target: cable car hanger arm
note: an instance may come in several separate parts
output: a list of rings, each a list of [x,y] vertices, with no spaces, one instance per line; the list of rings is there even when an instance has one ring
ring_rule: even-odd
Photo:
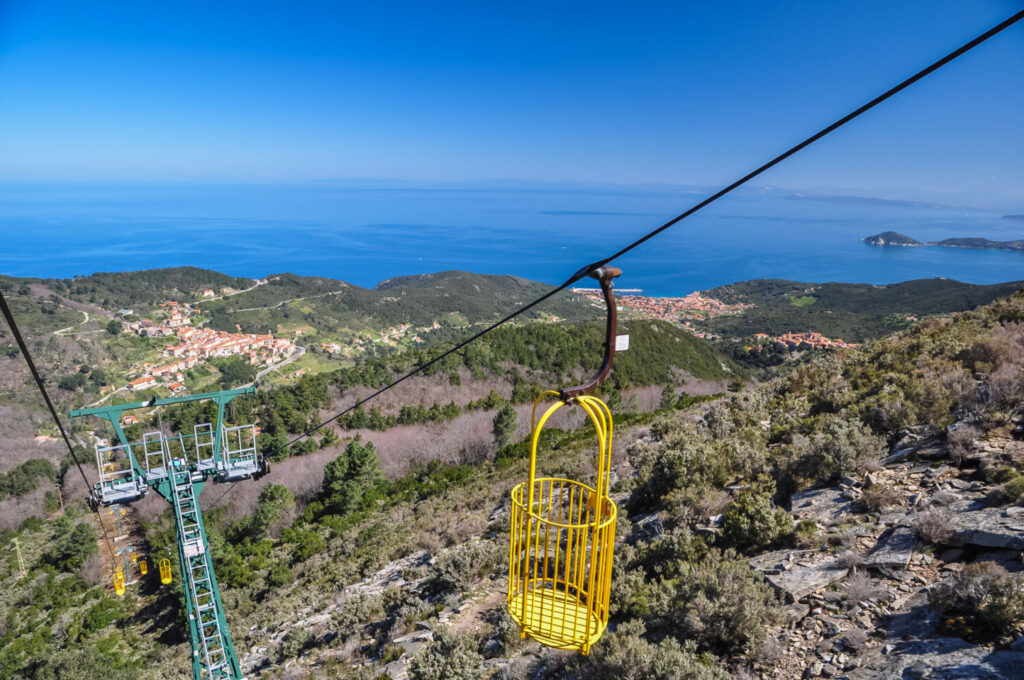
[[[599,266],[586,274],[599,281],[607,309],[605,352],[601,366],[597,373],[587,381],[575,387],[565,388],[559,391],[560,399],[566,402],[595,390],[605,381],[611,370],[614,359],[617,328],[617,310],[613,290],[613,279],[621,275],[621,269],[607,266]]]

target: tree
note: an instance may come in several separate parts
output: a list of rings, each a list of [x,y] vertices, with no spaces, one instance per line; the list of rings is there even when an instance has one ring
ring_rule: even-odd
[[[251,536],[257,539],[263,538],[271,527],[279,520],[286,511],[294,507],[294,498],[292,492],[285,486],[279,484],[269,483],[260,493],[256,507],[250,519],[248,529]]]
[[[111,335],[115,336],[120,334],[123,330],[123,326],[122,322],[116,319],[111,319],[106,326],[106,331]]]
[[[335,506],[340,513],[344,514],[356,510],[366,491],[381,482],[384,478],[372,442],[361,443],[361,439],[357,438],[348,443],[344,451],[336,458],[325,466],[324,473],[323,491],[328,498],[328,502]]]
[[[56,522],[56,532],[50,548],[45,555],[46,561],[65,571],[74,571],[80,568],[89,556],[98,552],[96,532],[92,525],[85,521],[72,525],[71,520],[66,517],[61,517]]]
[[[674,389],[671,385],[665,385],[662,392],[660,405],[662,409],[665,409],[674,407],[677,401]]]
[[[507,404],[498,411],[494,418],[492,430],[495,442],[500,449],[512,442],[517,426],[517,413],[511,404]]]

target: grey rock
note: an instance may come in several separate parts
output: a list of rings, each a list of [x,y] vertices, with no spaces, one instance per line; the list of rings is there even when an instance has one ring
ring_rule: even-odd
[[[908,527],[898,527],[882,536],[865,560],[865,565],[871,567],[891,567],[906,568],[918,544],[916,533]]]
[[[848,570],[840,566],[835,558],[828,558],[815,563],[805,562],[794,562],[794,554],[789,551],[778,551],[750,559],[751,566],[762,573],[770,584],[785,595],[788,601],[794,602],[825,588],[831,583],[844,577]]]
[[[652,513],[632,520],[632,528],[630,536],[630,542],[648,541],[662,536],[665,532],[664,525],[660,513]]]
[[[884,646],[885,655],[869,652],[862,657],[862,666],[849,673],[851,680],[903,680],[927,678],[931,680],[1012,680],[1021,678],[1021,670],[1024,665],[1024,653],[1017,651],[995,651],[988,647],[972,645],[959,639],[939,638],[927,640],[916,640]]]
[[[999,508],[974,509],[978,504],[961,501],[950,506],[953,511],[950,520],[950,525],[954,535],[949,544],[956,545],[972,545],[1003,549],[1024,550],[1024,516],[1008,514],[1005,509]]]
[[[808,678],[812,678],[819,677],[821,674],[823,669],[823,665],[820,661],[816,661],[810,665],[805,672],[804,676]]]
[[[919,446],[915,452],[916,456],[922,459],[929,460],[938,460],[947,457],[947,448],[946,444],[935,441],[929,441]]]
[[[842,515],[851,511],[852,505],[850,501],[844,497],[844,488],[824,488],[810,490],[794,494],[790,501],[790,511],[799,519],[811,518],[821,524],[835,523]]]

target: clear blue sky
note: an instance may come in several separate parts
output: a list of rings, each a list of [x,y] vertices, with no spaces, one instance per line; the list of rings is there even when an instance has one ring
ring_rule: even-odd
[[[364,177],[438,181],[533,180],[716,185],[727,182],[1019,9],[1022,0],[811,2],[333,2],[65,2],[0,0],[0,179],[42,181],[292,181]],[[1024,198],[1024,27],[1020,24],[766,177],[763,182],[789,187],[993,193]]]

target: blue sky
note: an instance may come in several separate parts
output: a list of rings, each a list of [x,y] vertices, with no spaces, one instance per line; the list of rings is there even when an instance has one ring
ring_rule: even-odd
[[[261,2],[92,3],[4,0],[0,7],[0,181],[284,182],[372,177],[437,182],[523,180],[717,185],[726,183],[1021,8],[1020,0],[812,2],[449,3]],[[761,183],[798,188],[831,188],[879,193],[992,194],[1024,198],[1024,25],[1018,25],[765,177]]]

